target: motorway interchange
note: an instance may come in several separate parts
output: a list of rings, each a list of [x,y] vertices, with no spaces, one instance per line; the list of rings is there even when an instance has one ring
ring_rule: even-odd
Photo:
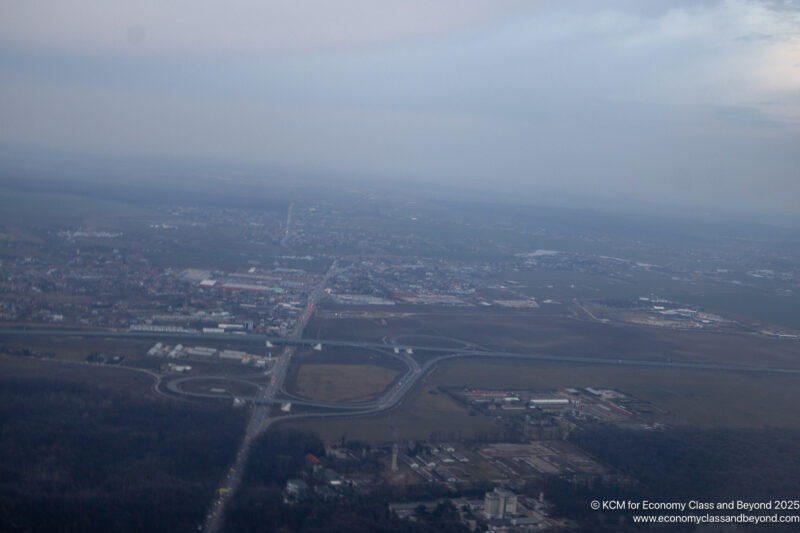
[[[709,363],[678,362],[667,360],[648,360],[561,356],[538,353],[517,353],[485,349],[470,343],[444,337],[424,336],[385,338],[382,343],[316,339],[304,339],[299,336],[310,313],[306,313],[295,334],[287,338],[269,338],[258,335],[227,336],[226,341],[247,344],[268,342],[276,347],[283,346],[267,376],[263,373],[257,375],[261,380],[261,384],[241,376],[225,375],[188,376],[166,381],[162,376],[148,371],[156,380],[155,386],[161,395],[181,399],[202,396],[222,398],[226,395],[187,391],[182,386],[196,379],[210,380],[215,378],[251,385],[256,394],[238,397],[252,405],[252,413],[239,449],[216,494],[202,529],[208,532],[220,531],[226,504],[230,502],[241,481],[253,441],[274,424],[284,421],[316,417],[366,416],[388,410],[398,406],[421,378],[439,363],[460,358],[497,358],[567,364],[706,370],[730,372],[784,374],[800,375],[800,369],[794,369]],[[336,402],[312,400],[295,395],[285,390],[284,383],[291,359],[297,347],[319,345],[373,350],[397,359],[405,365],[407,371],[399,377],[376,399],[365,402]],[[156,338],[154,333],[119,331],[98,331],[51,329],[0,329],[0,334],[42,336],[48,335],[61,336],[136,338]],[[287,402],[309,410],[299,413],[271,413],[273,405]],[[442,354],[420,363],[412,355],[420,351]],[[190,334],[169,336],[194,339]],[[443,343],[451,345],[442,348]]]
[[[421,377],[441,362],[459,358],[497,358],[567,364],[704,370],[747,373],[800,374],[800,369],[793,369],[737,365],[709,362],[703,363],[679,362],[668,360],[622,359],[552,355],[540,353],[516,353],[485,349],[470,343],[450,338],[420,335],[386,338],[381,343],[301,338],[302,332],[309,318],[327,280],[327,276],[314,292],[302,317],[292,335],[285,338],[273,338],[257,335],[202,336],[232,343],[270,345],[282,348],[267,376],[259,374],[260,384],[239,376],[217,375],[195,376],[166,380],[159,374],[132,367],[118,367],[140,370],[154,377],[156,391],[162,395],[181,399],[199,396],[225,397],[224,395],[187,391],[182,386],[196,379],[218,379],[246,383],[256,391],[253,395],[239,397],[252,405],[252,413],[240,447],[217,492],[202,530],[209,532],[220,531],[226,504],[230,501],[241,481],[253,441],[275,423],[296,419],[318,417],[364,416],[388,410],[400,404]],[[300,397],[285,390],[284,382],[292,356],[299,346],[318,346],[323,349],[325,345],[333,347],[364,349],[375,351],[396,358],[406,366],[406,372],[399,377],[376,399],[360,403],[319,401]],[[0,329],[0,334],[19,336],[60,336],[157,339],[171,338],[187,341],[201,336],[188,333],[174,334],[122,331],[43,329]],[[305,411],[300,413],[271,413],[273,404],[289,402]],[[414,358],[413,354],[420,351],[438,355],[421,363]],[[329,275],[335,270],[335,263],[329,271]],[[266,384],[262,383],[265,377],[269,378]]]
[[[529,361],[558,362],[566,364],[589,364],[681,369],[695,369],[740,372],[799,374],[800,370],[723,364],[581,357],[567,357],[542,354],[500,352],[485,349],[469,343],[447,338],[431,336],[429,340],[435,344],[445,341],[459,343],[460,346],[446,348],[433,346],[398,344],[402,338],[386,338],[383,344],[339,341],[330,342],[338,347],[347,346],[359,349],[369,348],[400,360],[406,367],[406,372],[398,378],[376,399],[365,402],[339,402],[311,400],[285,391],[284,382],[289,360],[298,344],[311,345],[324,345],[326,341],[318,339],[292,339],[292,343],[286,345],[271,372],[271,380],[253,396],[240,398],[254,405],[254,410],[241,448],[232,467],[229,471],[207,518],[204,531],[219,531],[224,507],[240,483],[250,446],[254,438],[274,424],[279,422],[304,418],[323,417],[364,416],[392,409],[401,403],[414,386],[424,375],[441,362],[454,359],[471,357],[524,359]],[[286,402],[309,409],[320,409],[299,413],[270,415],[271,405]],[[209,379],[209,375],[195,378],[187,377],[179,378],[166,386],[172,393],[206,395],[202,393],[186,393],[178,386],[194,379]],[[422,350],[442,353],[421,364],[414,359],[413,352]],[[232,379],[225,376],[218,376],[222,379]]]

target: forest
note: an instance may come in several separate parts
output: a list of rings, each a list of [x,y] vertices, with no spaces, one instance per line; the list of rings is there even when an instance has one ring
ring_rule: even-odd
[[[231,532],[270,531],[286,531],[312,533],[332,531],[401,533],[466,532],[466,527],[459,523],[457,512],[451,505],[444,503],[424,515],[420,521],[414,522],[399,519],[388,510],[388,503],[401,500],[408,495],[401,490],[393,490],[386,487],[370,487],[369,492],[347,489],[340,491],[334,499],[324,498],[312,492],[307,500],[292,504],[282,503],[282,490],[288,478],[302,478],[306,472],[304,456],[309,453],[324,459],[324,444],[314,434],[293,430],[278,430],[263,435],[254,446],[243,483],[234,500],[226,520],[226,530]],[[443,496],[446,494],[414,494],[415,497]]]
[[[119,532],[164,531],[195,531],[202,518],[224,469],[233,456],[241,435],[246,413],[226,406],[170,403],[142,397],[129,390],[114,390],[89,384],[36,378],[12,379],[0,379],[0,531]]]
[[[556,504],[556,515],[579,519],[589,531],[643,531],[642,526],[626,523],[627,511],[592,511],[588,504],[593,499],[618,499],[687,502],[691,500],[706,502],[726,502],[732,500],[759,502],[779,499],[796,500],[800,490],[800,431],[774,428],[706,430],[687,427],[656,431],[627,430],[599,424],[574,434],[570,439],[599,460],[615,469],[627,482],[620,482],[620,477],[610,480],[597,479],[588,484],[576,484],[560,478],[545,479],[544,489],[547,499]],[[771,523],[764,531],[795,531],[794,526],[781,527]],[[758,527],[748,525],[748,530],[761,531]],[[722,528],[713,531],[741,531]],[[686,524],[673,529],[685,530]]]

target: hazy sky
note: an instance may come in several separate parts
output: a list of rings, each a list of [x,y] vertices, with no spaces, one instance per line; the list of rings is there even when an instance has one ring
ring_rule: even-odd
[[[6,0],[0,3],[0,143],[123,154],[165,154],[232,159],[341,174],[507,189],[529,199],[563,193],[648,201],[671,201],[792,212],[800,209],[800,3],[743,1],[586,1],[422,0],[152,1]]]

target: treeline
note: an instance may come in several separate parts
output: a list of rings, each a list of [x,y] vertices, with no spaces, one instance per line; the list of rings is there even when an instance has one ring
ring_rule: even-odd
[[[86,384],[42,379],[0,380],[0,531],[48,531],[71,532],[114,531],[196,531],[225,467],[231,461],[243,431],[246,412],[225,407],[161,402],[143,398],[130,391],[111,391]]]
[[[702,499],[706,501],[726,501],[732,499],[755,501],[785,498],[795,499],[800,492],[800,431],[774,428],[756,429],[705,430],[686,428],[655,432],[633,431],[599,427],[573,436],[576,443],[602,461],[639,480],[642,491],[652,499]]]
[[[291,505],[282,502],[282,489],[289,478],[302,478],[306,470],[305,455],[311,453],[329,463],[324,457],[324,445],[315,435],[294,430],[279,430],[265,433],[254,445],[245,478],[226,516],[226,530],[233,533],[263,531],[286,531],[308,533],[321,533],[330,531],[402,533],[465,532],[466,528],[459,523],[456,510],[449,505],[441,505],[423,516],[420,522],[401,521],[387,509],[390,501],[403,501],[405,495],[385,487],[372,487],[368,494],[353,490],[342,490],[334,500],[325,500],[312,492],[307,500]],[[415,500],[445,495],[415,494]]]
[[[237,496],[226,520],[226,531],[233,533],[281,531],[303,533],[326,533],[334,531],[346,531],[350,533],[429,533],[442,532],[465,533],[469,530],[459,522],[457,511],[446,502],[421,517],[421,521],[414,522],[397,518],[388,508],[388,501],[378,496],[350,496],[341,500],[331,501],[310,501],[294,505],[282,504],[280,489],[250,487]]]
[[[314,434],[291,429],[269,431],[262,435],[254,444],[247,465],[243,486],[277,486],[282,488],[289,478],[300,476],[305,464],[305,456],[309,453],[321,458],[325,456],[325,448],[323,442]]]
[[[715,503],[736,500],[755,502],[785,499],[794,500],[800,492],[800,431],[787,429],[742,429],[706,430],[683,428],[652,432],[597,426],[571,435],[571,440],[599,460],[615,469],[631,482],[622,482],[615,478],[597,479],[587,484],[575,484],[559,478],[548,478],[544,487],[546,498],[557,505],[556,515],[579,519],[587,525],[586,531],[643,531],[642,526],[627,523],[630,513],[625,511],[593,511],[588,504],[593,500],[629,499],[634,501],[685,502],[692,500]],[[774,523],[767,530],[794,531],[792,527],[781,528]]]

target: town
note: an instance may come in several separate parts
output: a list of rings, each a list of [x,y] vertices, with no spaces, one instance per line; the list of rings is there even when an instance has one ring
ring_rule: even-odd
[[[570,244],[596,238],[589,229],[544,229],[535,217],[530,225],[472,218],[465,224],[492,238],[466,241],[451,225],[452,211],[377,196],[354,207],[348,201],[284,204],[285,211],[153,204],[121,221],[65,224],[60,221],[6,239],[0,279],[3,352],[16,361],[41,360],[139,372],[155,381],[151,389],[161,401],[225,407],[244,413],[250,421],[234,461],[218,488],[202,527],[218,531],[238,497],[254,490],[246,469],[263,437],[287,427],[320,435],[324,453],[307,451],[280,482],[284,505],[300,509],[309,504],[340,505],[365,496],[383,504],[397,520],[425,524],[445,520],[471,530],[528,531],[570,529],[570,516],[563,514],[565,493],[600,484],[627,491],[637,480],[602,457],[585,439],[602,427],[665,435],[691,424],[699,411],[684,410],[681,395],[664,404],[654,384],[624,378],[640,367],[663,373],[720,371],[733,375],[764,372],[793,373],[785,357],[797,350],[797,328],[701,297],[691,287],[715,287],[714,291],[758,291],[761,299],[789,298],[798,291],[798,270],[764,262],[770,250],[733,261],[718,247],[665,258],[645,244],[627,253],[628,259]],[[715,348],[701,356],[671,347],[677,342],[708,346],[718,335],[732,335],[755,348],[766,342],[775,343],[754,368],[749,358]],[[568,377],[557,366],[597,367],[598,372]],[[627,337],[599,342],[606,327],[630,331]],[[548,369],[531,380],[524,368],[532,364]],[[438,239],[422,227],[427,223],[444,229]],[[213,242],[219,254],[197,256]],[[369,205],[388,204],[377,214]],[[464,367],[463,377],[446,375]]]

